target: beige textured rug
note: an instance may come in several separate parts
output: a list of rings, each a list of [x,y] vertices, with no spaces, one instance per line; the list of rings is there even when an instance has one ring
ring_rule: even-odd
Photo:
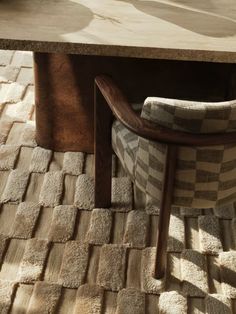
[[[59,153],[37,147],[35,142],[34,107],[34,95],[32,77],[32,53],[0,51],[0,266],[0,314],[8,313],[21,314],[25,313],[94,314],[151,314],[162,313],[171,314],[198,313],[221,314],[236,313],[236,211],[233,205],[212,210],[191,210],[172,208],[168,246],[168,268],[164,280],[155,280],[151,277],[154,256],[158,217],[158,210],[149,203],[139,191],[133,192],[131,183],[126,177],[119,163],[114,159],[112,192],[113,206],[111,210],[99,208],[94,210],[93,199],[93,155],[81,153]]]

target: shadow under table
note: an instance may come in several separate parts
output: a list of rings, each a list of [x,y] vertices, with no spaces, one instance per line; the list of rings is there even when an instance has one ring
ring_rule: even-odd
[[[236,73],[234,64],[191,61],[182,61],[117,57],[111,57],[35,52],[34,57],[36,104],[37,141],[40,146],[58,151],[80,151],[93,153],[93,123],[94,119],[93,100],[94,77],[99,74],[110,74],[126,94],[130,102],[141,103],[148,96],[154,96],[202,101],[221,101],[234,98],[236,89]]]

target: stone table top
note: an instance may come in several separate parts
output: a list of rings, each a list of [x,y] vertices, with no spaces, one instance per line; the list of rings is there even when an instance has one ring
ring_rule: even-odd
[[[223,62],[236,62],[236,0],[230,0],[122,0],[5,0],[0,0],[0,49],[9,49],[30,50],[40,52],[55,52],[94,55],[131,57],[184,60],[189,60]]]

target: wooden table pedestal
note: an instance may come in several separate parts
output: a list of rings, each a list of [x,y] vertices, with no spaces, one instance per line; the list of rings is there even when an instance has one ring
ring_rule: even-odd
[[[124,91],[131,102],[143,102],[147,96],[155,96],[195,100],[218,101],[235,97],[231,87],[233,64],[188,61],[158,60],[118,57],[110,57],[75,55],[43,53],[34,53],[36,105],[36,117],[37,141],[40,146],[58,151],[76,151],[93,152],[93,98],[94,76],[102,73],[111,75]]]

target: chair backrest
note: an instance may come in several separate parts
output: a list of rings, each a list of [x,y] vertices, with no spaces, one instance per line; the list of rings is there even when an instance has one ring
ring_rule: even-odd
[[[205,208],[209,208],[232,202],[236,200],[236,137],[235,139],[235,145],[222,145],[203,147],[198,147],[194,146],[190,147],[180,146],[178,152],[173,205],[188,207]],[[197,134],[204,133],[213,133],[236,132],[236,100],[217,103],[212,103],[185,101],[180,100],[149,97],[145,101],[142,111],[141,116],[146,119],[168,128]],[[166,155],[166,145],[139,137],[136,165],[135,182],[138,187],[150,195],[159,203],[160,201]]]

